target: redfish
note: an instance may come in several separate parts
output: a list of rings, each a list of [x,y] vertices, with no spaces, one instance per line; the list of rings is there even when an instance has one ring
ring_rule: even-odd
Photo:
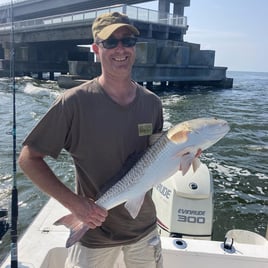
[[[146,151],[141,157],[127,173],[113,185],[104,192],[94,203],[108,210],[113,208],[123,203],[125,207],[133,218],[137,216],[143,203],[145,194],[156,185],[167,179],[180,169],[183,175],[193,166],[194,172],[199,166],[199,161],[197,157],[201,152],[213,145],[226,135],[230,129],[228,123],[224,120],[213,118],[200,118],[180,123],[171,128],[160,136]],[[61,218],[54,223],[56,225],[64,225],[70,229],[70,235],[66,243],[66,247],[70,247],[79,240],[86,232],[90,227],[76,218],[72,213]]]

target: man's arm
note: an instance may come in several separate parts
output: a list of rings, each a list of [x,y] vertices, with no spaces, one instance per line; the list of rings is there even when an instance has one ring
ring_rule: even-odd
[[[60,181],[51,169],[47,164],[44,159],[45,155],[41,154],[27,145],[23,147],[19,157],[19,164],[26,176],[44,192],[57,200],[64,206],[68,209],[80,220],[88,224],[91,229],[93,229],[101,225],[104,221],[107,215],[107,211],[101,208],[95,204],[92,200],[79,196],[72,191],[64,184]]]

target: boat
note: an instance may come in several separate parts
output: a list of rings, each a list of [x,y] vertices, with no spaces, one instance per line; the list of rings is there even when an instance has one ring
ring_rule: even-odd
[[[188,267],[203,266],[207,268],[268,268],[268,239],[256,233],[245,230],[231,230],[226,233],[224,241],[215,241],[211,240],[213,217],[213,182],[212,177],[206,165],[202,163],[196,172],[190,171],[183,177],[179,171],[160,185],[157,185],[153,190],[153,199],[156,204],[159,227],[161,234],[161,238],[164,266],[165,268]],[[18,242],[18,267],[23,268],[63,268],[67,253],[65,246],[66,241],[69,235],[69,230],[63,226],[56,226],[52,224],[62,216],[68,214],[68,210],[51,197],[30,225]],[[124,268],[123,254],[120,254],[113,268]],[[11,260],[10,254],[2,264],[0,268],[9,268]],[[196,210],[196,204],[201,206]]]

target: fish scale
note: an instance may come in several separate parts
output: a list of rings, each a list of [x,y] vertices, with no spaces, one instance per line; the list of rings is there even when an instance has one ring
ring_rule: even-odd
[[[112,208],[113,206],[105,204],[107,201],[112,203],[112,199],[125,191],[130,189],[128,187],[134,187],[137,183],[141,181],[141,180],[144,175],[146,167],[147,168],[154,163],[155,159],[157,159],[160,154],[167,150],[169,145],[170,141],[166,135],[162,135],[162,136],[155,144],[151,146],[148,150],[142,157],[128,173],[124,177],[124,178],[119,181],[114,185],[99,198],[95,203],[106,209]]]

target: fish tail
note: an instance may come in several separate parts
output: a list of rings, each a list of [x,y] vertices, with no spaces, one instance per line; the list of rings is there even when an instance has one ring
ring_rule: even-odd
[[[70,247],[81,239],[87,231],[88,231],[89,227],[88,225],[79,220],[73,214],[69,214],[65,216],[64,216],[56,221],[54,224],[55,225],[63,225],[69,229],[70,229],[70,234],[68,238],[65,246],[68,248]]]
[[[54,225],[63,225],[68,228],[70,229],[71,228],[76,225],[76,224],[78,220],[73,214],[70,214],[66,215],[62,217],[55,222],[54,221]]]

